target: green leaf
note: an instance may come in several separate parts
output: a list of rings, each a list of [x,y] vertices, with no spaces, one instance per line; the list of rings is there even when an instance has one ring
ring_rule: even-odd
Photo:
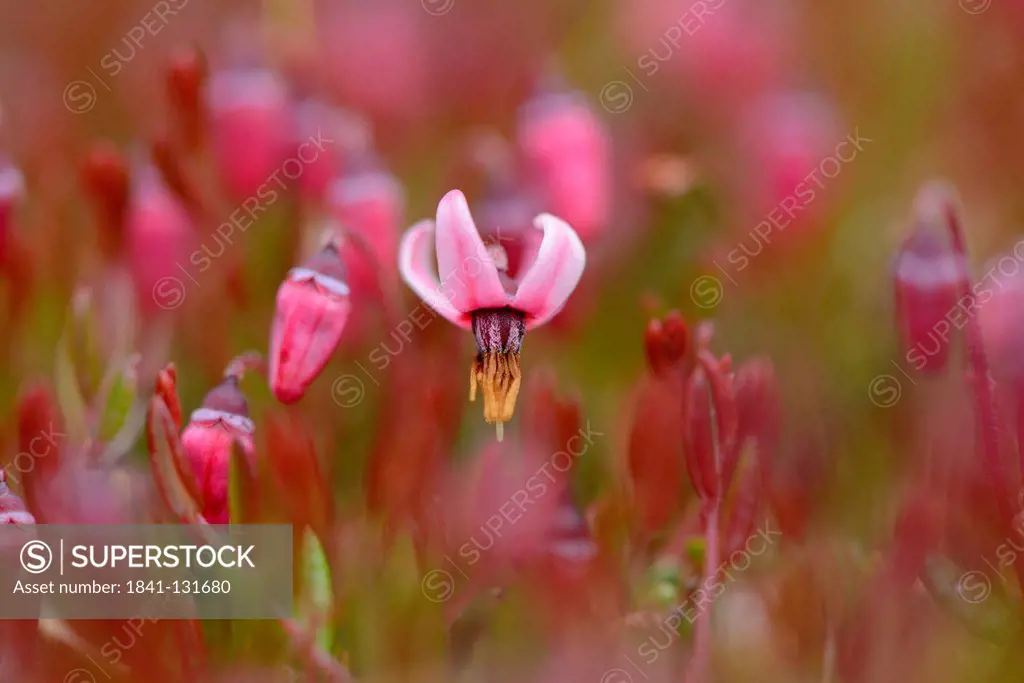
[[[137,382],[133,368],[130,364],[115,376],[106,394],[106,401],[99,418],[99,436],[102,441],[107,442],[115,438],[124,426],[136,398]]]
[[[56,395],[65,423],[69,443],[84,443],[89,436],[88,421],[88,409],[79,384],[75,366],[71,352],[67,327],[57,345],[55,358],[54,379]]]
[[[685,548],[685,552],[687,556],[696,567],[703,567],[706,548],[706,540],[702,537],[694,537],[687,540]]]
[[[298,622],[311,632],[315,632],[315,639],[318,646],[326,652],[331,652],[334,640],[332,575],[329,561],[316,535],[311,530],[306,529],[302,543],[300,562],[301,581],[299,598],[296,603],[296,615]]]

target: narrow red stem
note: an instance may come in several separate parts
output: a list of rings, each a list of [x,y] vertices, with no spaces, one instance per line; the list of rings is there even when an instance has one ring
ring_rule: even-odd
[[[710,682],[711,634],[711,616],[699,613],[694,626],[694,651],[689,672],[686,678],[687,683],[706,683]],[[705,514],[705,541],[704,564],[701,584],[702,588],[712,579],[719,569],[720,542],[719,537],[719,523],[721,500],[716,498],[707,502]]]

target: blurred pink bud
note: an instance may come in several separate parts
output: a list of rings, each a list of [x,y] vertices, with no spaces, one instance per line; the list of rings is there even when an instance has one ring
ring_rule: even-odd
[[[371,292],[377,289],[376,268],[382,269],[385,277],[395,278],[397,266],[395,257],[404,208],[404,191],[398,180],[388,172],[370,167],[357,170],[334,180],[328,190],[328,201],[333,218],[339,222],[343,229],[362,242],[376,260],[376,264],[368,264],[366,250],[348,246],[344,251],[344,261],[349,270],[349,278],[357,292]]]
[[[432,62],[427,43],[421,6],[414,3],[380,1],[371,3],[340,3],[332,5],[319,27],[327,77],[338,98],[375,118],[402,121],[421,120],[433,101],[428,75],[429,66]]]
[[[130,268],[135,285],[138,302],[143,309],[151,312],[168,308],[166,285],[183,284],[177,277],[184,266],[195,237],[189,213],[158,180],[150,169],[144,169],[139,173],[129,201],[127,219],[127,250]]]
[[[7,249],[13,213],[24,192],[24,183],[22,175],[19,170],[8,161],[0,158],[0,266],[7,262]]]
[[[98,233],[101,249],[108,258],[113,258],[120,254],[124,237],[124,221],[130,186],[129,172],[125,158],[115,146],[106,142],[101,142],[94,145],[82,163],[80,170],[80,180],[86,191],[91,195],[96,207]]]
[[[685,92],[701,105],[721,110],[765,90],[778,80],[782,66],[780,47],[783,39],[776,17],[769,15],[754,3],[743,0],[709,0],[687,6],[668,0],[623,0],[620,4],[620,23],[630,52],[637,55],[633,69],[639,79],[667,78],[681,82]]]
[[[208,102],[211,142],[214,158],[227,191],[234,197],[250,197],[280,169],[288,154],[294,124],[292,107],[286,85],[272,71],[256,68],[219,70],[211,75],[208,87]]]
[[[338,134],[344,131],[346,120],[340,111],[323,102],[316,100],[306,100],[296,105],[296,133],[294,141],[296,149],[308,140],[316,140],[324,138],[335,141]],[[299,190],[305,197],[318,200],[323,198],[332,180],[342,172],[343,161],[342,148],[336,144],[326,144],[318,148],[318,152],[312,161],[304,164],[302,172],[298,179]]]
[[[229,376],[222,383],[207,394],[200,409],[193,412],[182,436],[181,441],[185,456],[200,492],[202,515],[210,524],[226,524],[229,520],[229,493],[230,465],[233,446],[236,440],[248,456],[254,458],[254,424],[250,418],[246,400],[239,388],[237,376]]]
[[[955,309],[961,273],[957,259],[950,246],[945,233],[943,210],[948,200],[930,193],[922,193],[917,201],[914,229],[902,244],[895,257],[893,269],[897,321],[903,344],[907,350],[907,359],[916,369],[931,372],[942,370],[948,362],[950,340],[953,334],[948,317]]]
[[[34,517],[27,509],[22,499],[9,490],[6,479],[6,472],[0,469],[0,524],[35,524],[36,521]]]
[[[345,280],[345,269],[335,242],[330,242],[317,254],[300,267],[293,268],[277,292],[275,316],[272,329],[269,376],[272,390],[276,398],[283,403],[290,404],[301,399],[309,386],[324,368],[337,348],[351,311],[350,292]]]
[[[517,141],[526,166],[526,176],[538,185],[546,210],[561,217],[574,227],[585,244],[594,239],[606,226],[609,219],[611,192],[611,142],[605,125],[589,102],[580,93],[545,94],[527,103],[520,112]]]
[[[838,115],[830,102],[814,93],[775,93],[756,100],[748,108],[741,125],[741,152],[744,158],[744,177],[748,178],[747,199],[755,212],[770,214],[764,218],[785,226],[780,235],[791,235],[795,232],[791,226],[806,226],[828,203],[822,199],[839,194],[829,189],[846,164],[854,160],[867,139],[855,136],[850,140],[844,140],[837,121]]]

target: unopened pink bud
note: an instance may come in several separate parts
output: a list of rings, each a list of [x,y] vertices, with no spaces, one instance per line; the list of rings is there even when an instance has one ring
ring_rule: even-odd
[[[349,288],[345,281],[345,269],[335,243],[329,243],[323,250],[300,267],[292,269],[278,291],[270,347],[270,363],[269,374],[272,391],[279,401],[289,404],[299,401],[327,363],[339,344],[351,310]]]
[[[229,485],[231,456],[234,443],[238,442],[249,457],[254,458],[254,424],[249,417],[247,402],[240,390],[235,377],[228,377],[223,383],[209,392],[205,398],[201,408],[192,413],[189,423],[181,437],[182,447],[200,493],[203,518],[211,524],[226,524],[229,520]]]
[[[436,98],[430,83],[436,57],[432,52],[427,26],[422,20],[422,7],[402,2],[373,2],[369,3],[341,3],[328,5],[318,29],[324,50],[323,56],[325,73],[329,83],[338,98],[375,118],[390,121],[421,121],[430,111]]]
[[[288,155],[293,129],[293,111],[286,86],[276,75],[267,70],[251,68],[225,70],[214,73],[209,80],[208,102],[213,154],[227,191],[236,198],[251,197],[268,181],[279,188],[289,182],[289,177],[271,178],[276,171],[283,172],[282,166]]]
[[[520,150],[528,169],[527,176],[537,183],[547,210],[572,225],[585,243],[597,237],[609,220],[611,192],[611,141],[605,125],[589,102],[580,93],[546,94],[527,103],[521,111],[517,139]]]
[[[181,269],[188,267],[187,258],[195,237],[190,217],[185,209],[178,201],[159,181],[151,169],[144,169],[140,174],[131,194],[127,217],[127,251],[139,305],[147,311],[166,310],[180,304],[180,298],[168,297],[167,285],[174,285],[171,289],[182,286]]]
[[[797,228],[814,224],[812,219],[822,213],[830,197],[837,197],[837,192],[828,190],[849,163],[855,161],[861,146],[870,143],[868,139],[855,136],[846,141],[839,125],[836,109],[827,99],[814,93],[787,92],[773,94],[755,100],[747,109],[741,132],[741,152],[745,167],[743,176],[748,182],[746,199],[761,220],[773,221],[784,228],[759,242],[769,242],[798,234]]]
[[[7,248],[13,215],[14,211],[24,192],[24,184],[22,176],[19,170],[7,161],[0,159],[0,266],[7,261]]]
[[[916,369],[934,372],[944,368],[948,360],[950,340],[955,332],[949,318],[956,304],[961,272],[957,259],[950,247],[943,231],[941,207],[919,202],[914,229],[902,244],[895,257],[893,269],[897,321],[908,360]]]

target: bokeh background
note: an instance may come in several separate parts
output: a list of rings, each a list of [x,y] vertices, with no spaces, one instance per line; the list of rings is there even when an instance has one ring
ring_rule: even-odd
[[[644,331],[649,320],[677,308],[691,325],[713,319],[717,351],[771,359],[783,401],[779,462],[811,459],[826,474],[815,480],[816,525],[871,555],[891,534],[893,512],[926,447],[910,437],[921,429],[920,404],[935,395],[954,403],[964,392],[957,358],[946,377],[924,377],[905,361],[894,320],[891,259],[910,225],[914,193],[929,179],[944,177],[959,189],[973,267],[1014,246],[1020,230],[1024,143],[1024,3],[1014,0],[815,2],[796,0],[605,0],[424,0],[216,2],[212,0],[0,3],[0,154],[20,170],[24,185],[3,228],[0,436],[6,453],[16,454],[16,403],[25,383],[57,374],[76,294],[89,289],[96,300],[117,288],[104,274],[119,257],[135,275],[137,351],[147,329],[162,341],[140,367],[146,372],[173,361],[185,413],[195,409],[234,356],[250,349],[266,353],[278,288],[290,268],[310,255],[334,209],[330,199],[290,189],[186,287],[178,305],[152,307],[152,283],[174,272],[173,237],[105,253],[105,232],[82,168],[99,143],[124,154],[139,185],[150,148],[176,124],[168,87],[169,67],[189,45],[201,48],[211,73],[240,66],[266,67],[280,75],[292,103],[315,101],[362,117],[378,162],[400,185],[403,201],[373,228],[399,234],[416,220],[433,215],[440,196],[458,186],[487,217],[489,173],[515,150],[522,107],[546,89],[579,91],[608,146],[607,210],[585,236],[589,264],[572,302],[551,325],[528,335],[523,358],[525,372],[550,371],[559,390],[578,397],[582,418],[605,435],[573,471],[574,497],[586,509],[619,489],[636,382],[645,372]],[[493,432],[462,393],[473,347],[471,338],[439,319],[404,339],[394,329],[418,304],[389,263],[380,266],[386,294],[353,298],[353,322],[334,358],[296,409],[314,428],[340,506],[359,511],[372,496],[372,462],[385,429],[408,450],[430,449],[433,464],[395,477],[427,479],[438,463],[471,462],[493,442]],[[194,225],[196,244],[212,244],[212,230],[238,206],[213,165],[198,164],[194,183],[217,198],[214,211]],[[225,145],[236,159],[295,121],[274,114]],[[265,384],[254,375],[243,383],[254,418],[279,409]],[[971,449],[970,407],[963,403],[964,423],[939,420],[949,443]],[[428,443],[416,420],[450,424],[453,436]],[[100,347],[123,320],[118,303],[114,320],[99,324]],[[959,648],[982,647],[952,629],[941,633]],[[346,156],[346,128],[325,117]],[[505,432],[522,436],[523,398],[519,418]],[[780,226],[786,201],[800,209]],[[390,497],[415,496],[398,484]],[[372,358],[395,358],[383,369]]]

